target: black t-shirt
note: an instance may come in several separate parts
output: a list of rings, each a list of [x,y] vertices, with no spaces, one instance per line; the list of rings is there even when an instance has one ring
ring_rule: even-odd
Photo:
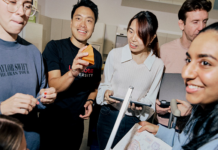
[[[97,86],[101,79],[101,72],[102,60],[101,55],[97,50],[93,48],[94,52],[95,65],[89,66],[81,73],[76,77],[70,87],[66,90],[62,92],[58,93],[57,98],[54,102],[56,103],[52,104],[62,108],[63,109],[67,109],[73,114],[79,114],[84,113],[84,105],[89,95]],[[53,40],[48,43],[43,53],[43,57],[45,61],[46,69],[48,72],[54,70],[60,70],[62,76],[71,69],[73,61],[77,54],[79,50],[80,49],[71,43],[70,38],[66,38],[68,39],[64,39],[55,41]]]

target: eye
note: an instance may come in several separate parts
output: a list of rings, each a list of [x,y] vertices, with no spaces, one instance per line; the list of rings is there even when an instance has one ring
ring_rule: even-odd
[[[9,0],[9,3],[14,4],[16,4],[17,1],[15,0]]]
[[[187,64],[191,62],[191,59],[190,58],[186,58],[185,60]]]
[[[76,20],[80,20],[80,18],[76,18]]]
[[[92,23],[92,20],[88,20],[88,22]]]
[[[32,5],[28,4],[26,4],[23,6],[27,9],[32,9]]]
[[[130,30],[129,31],[130,33],[134,33]]]
[[[201,65],[206,66],[210,66],[210,65],[207,61],[203,61],[202,60]]]

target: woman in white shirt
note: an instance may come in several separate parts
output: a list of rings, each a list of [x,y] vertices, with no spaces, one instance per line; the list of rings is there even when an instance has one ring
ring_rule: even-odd
[[[121,48],[117,48],[112,50],[108,55],[105,66],[104,71],[104,76],[98,89],[97,102],[99,105],[103,105],[100,112],[97,128],[98,141],[100,150],[104,150],[112,130],[122,104],[120,102],[110,98],[109,96],[113,96],[117,97],[124,98],[129,86],[133,86],[134,88],[131,96],[131,100],[151,105],[151,107],[143,106],[137,107],[133,104],[128,108],[124,117],[121,123],[116,136],[113,143],[112,147],[114,147],[119,141],[131,128],[134,124],[143,120],[147,120],[155,111],[155,102],[159,89],[164,66],[163,62],[159,57],[158,44],[156,32],[158,27],[158,22],[156,16],[152,13],[148,11],[141,11],[133,17],[130,21],[128,25],[127,31],[128,45]]]

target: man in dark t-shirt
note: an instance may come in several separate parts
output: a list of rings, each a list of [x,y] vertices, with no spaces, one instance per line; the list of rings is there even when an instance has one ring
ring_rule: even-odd
[[[58,93],[57,99],[54,104],[48,107],[40,114],[41,126],[41,145],[42,149],[59,149],[67,150],[69,149],[78,150],[81,144],[83,136],[84,124],[83,120],[88,119],[92,111],[92,106],[97,94],[97,90],[101,77],[101,71],[102,59],[100,54],[97,50],[93,48],[95,65],[91,65],[86,61],[82,60],[82,57],[89,55],[83,51],[88,45],[87,41],[91,36],[94,30],[94,27],[98,17],[98,8],[91,0],[80,0],[73,8],[71,16],[71,21],[72,37],[70,38],[54,41],[53,40],[48,43],[43,53],[43,55],[48,73],[48,80],[49,86],[55,87]]]

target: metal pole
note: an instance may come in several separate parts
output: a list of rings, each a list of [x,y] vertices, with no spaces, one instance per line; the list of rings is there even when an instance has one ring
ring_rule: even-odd
[[[123,117],[124,116],[129,104],[131,94],[134,88],[131,85],[128,90],[123,103],[117,118],[114,126],[109,139],[107,144],[105,150],[111,150],[111,147],[113,143],[115,137],[121,121]]]

